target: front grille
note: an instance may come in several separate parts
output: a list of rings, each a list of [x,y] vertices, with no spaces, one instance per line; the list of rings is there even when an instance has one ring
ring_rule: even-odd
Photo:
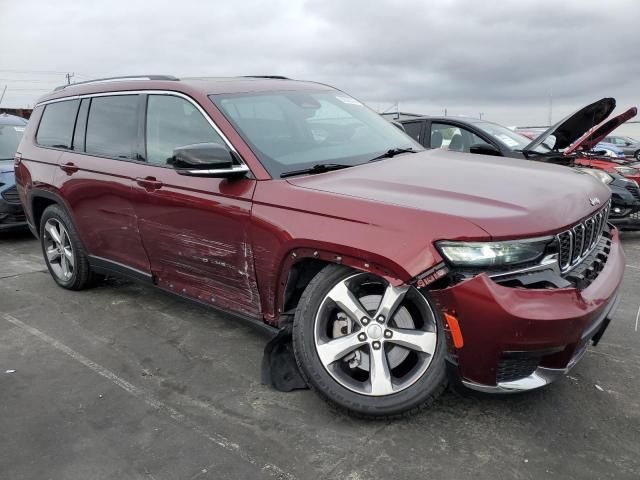
[[[20,204],[20,201],[16,187],[12,187],[2,192],[2,196],[7,203],[18,204]]]
[[[628,183],[625,187],[633,196],[636,200],[640,201],[640,187],[637,186],[639,185],[632,183]]]
[[[498,383],[516,380],[524,378],[532,374],[536,369],[540,361],[540,357],[536,356],[521,356],[516,354],[515,358],[503,357],[499,362],[496,374],[496,379]]]
[[[556,235],[558,246],[558,254],[561,271],[565,272],[569,270],[587,256],[588,256],[598,243],[601,237],[608,218],[610,202],[606,206],[596,213],[582,222],[567,230]]]

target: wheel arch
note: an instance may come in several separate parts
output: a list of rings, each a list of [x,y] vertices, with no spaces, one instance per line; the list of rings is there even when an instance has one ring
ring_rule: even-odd
[[[48,190],[40,189],[31,189],[29,196],[29,201],[30,211],[33,223],[33,232],[39,239],[40,233],[40,222],[45,209],[51,205],[57,205],[64,209],[73,222],[74,220],[71,211],[62,197],[56,193]]]
[[[274,304],[275,316],[274,323],[278,324],[282,321],[281,317],[295,309],[305,288],[318,273],[326,266],[332,264],[343,265],[359,271],[372,273],[383,278],[393,285],[401,285],[411,280],[411,276],[404,269],[387,259],[369,259],[345,254],[338,249],[319,249],[303,247],[290,250],[281,263],[276,286]]]

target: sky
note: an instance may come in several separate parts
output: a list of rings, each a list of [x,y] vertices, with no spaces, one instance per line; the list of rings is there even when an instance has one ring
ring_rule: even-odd
[[[66,82],[65,73],[75,73],[72,82],[113,75],[168,74],[179,76],[223,76],[269,74],[328,83],[364,101],[377,111],[396,110],[429,114],[440,114],[478,116],[508,125],[547,125],[552,97],[552,121],[556,121],[580,107],[605,96],[616,97],[619,111],[640,103],[640,39],[638,29],[640,2],[632,0],[589,1],[399,0],[244,0],[240,1],[198,0],[106,0],[0,0],[0,94],[7,85],[2,107],[32,106],[40,95]]]

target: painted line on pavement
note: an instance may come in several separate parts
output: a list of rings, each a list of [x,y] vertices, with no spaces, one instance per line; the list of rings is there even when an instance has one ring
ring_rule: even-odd
[[[279,479],[295,480],[294,476],[275,465],[267,463],[262,463],[243,450],[240,445],[231,441],[217,433],[210,433],[201,426],[188,418],[176,409],[153,397],[153,395],[121,378],[107,368],[100,365],[43,332],[25,323],[9,314],[3,314],[4,320],[24,330],[50,345],[111,382],[135,397],[142,400],[155,409],[167,415],[173,420],[191,429],[212,443],[240,457],[249,463],[261,469],[264,473]]]

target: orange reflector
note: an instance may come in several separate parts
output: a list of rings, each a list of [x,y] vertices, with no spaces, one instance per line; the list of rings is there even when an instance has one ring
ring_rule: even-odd
[[[463,347],[464,343],[462,333],[459,324],[458,319],[453,315],[448,313],[444,313],[444,316],[447,322],[450,331],[454,346],[459,349]]]

